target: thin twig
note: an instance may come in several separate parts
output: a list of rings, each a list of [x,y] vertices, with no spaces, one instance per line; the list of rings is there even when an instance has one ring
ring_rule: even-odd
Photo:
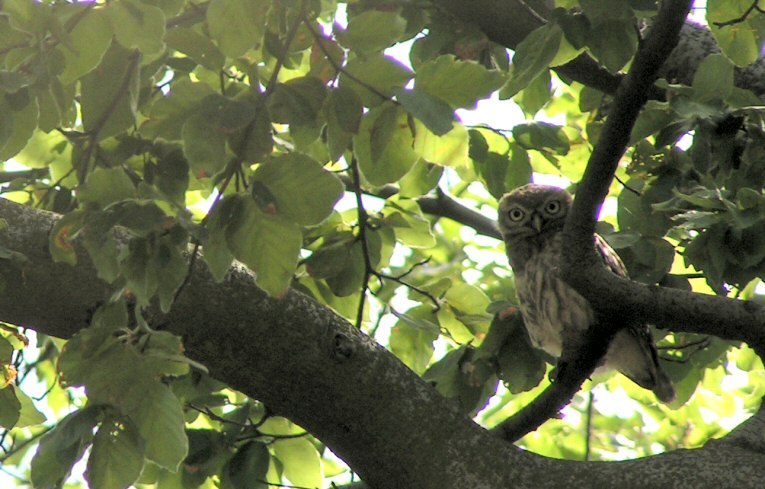
[[[586,417],[585,436],[585,444],[584,461],[589,461],[591,456],[592,430],[593,407],[594,401],[594,395],[592,389],[589,390],[587,401]]]
[[[300,2],[300,11],[295,21],[288,31],[282,48],[282,52],[276,59],[276,64],[274,68],[265,90],[266,95],[271,94],[275,88],[278,81],[278,75],[283,65],[289,49],[296,35],[301,23],[303,23],[304,19],[306,4],[305,0]]]
[[[747,8],[743,14],[736,18],[731,19],[727,21],[719,22],[713,22],[714,26],[721,28],[734,25],[740,23],[744,22],[748,18],[750,14],[755,11],[759,13],[765,13],[765,10],[758,6],[759,0],[754,0],[752,4]]]
[[[363,204],[360,179],[360,172],[357,160],[352,157],[351,164],[351,172],[355,189],[354,193],[356,198],[357,208],[357,216],[359,232],[358,237],[362,247],[362,252],[365,267],[362,285],[356,317],[356,327],[360,330],[362,323],[364,310],[366,299],[366,294],[369,289],[369,280],[374,272],[371,262],[366,235],[368,216]]]
[[[389,96],[381,92],[376,88],[370,85],[347,71],[341,66],[337,64],[322,42],[325,38],[316,31],[311,24],[308,19],[304,18],[304,24],[317,42],[318,47],[324,54],[330,64],[337,73],[342,73],[351,80],[357,83],[371,92],[383,99],[398,105],[398,101],[394,100]]]

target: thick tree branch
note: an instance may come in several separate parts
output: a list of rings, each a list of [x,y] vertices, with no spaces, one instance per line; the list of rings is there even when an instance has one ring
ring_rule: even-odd
[[[251,274],[239,266],[232,269],[222,283],[215,283],[201,260],[197,261],[188,284],[167,316],[154,312],[152,325],[182,335],[188,356],[206,365],[213,376],[265,404],[276,413],[292,419],[327,444],[374,488],[448,489],[465,487],[465,480],[477,488],[517,487],[524,488],[560,487],[561,480],[580,487],[611,487],[619,479],[620,487],[667,488],[681,480],[690,487],[757,487],[760,482],[752,468],[765,466],[765,455],[738,445],[677,452],[624,463],[577,463],[548,459],[518,450],[461,415],[453,402],[443,398],[391,354],[326,307],[293,290],[281,299],[270,298],[257,287]],[[47,250],[48,232],[58,216],[0,199],[0,215],[10,226],[0,233],[0,247],[25,254],[27,263],[0,260],[0,278],[6,286],[0,297],[0,320],[29,327],[46,334],[68,339],[84,326],[93,308],[108,295],[108,286],[99,280],[84,251],[78,246],[79,264],[74,267],[52,263]]]

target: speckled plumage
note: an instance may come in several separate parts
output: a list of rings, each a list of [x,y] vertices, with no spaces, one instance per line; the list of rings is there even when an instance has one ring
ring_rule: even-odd
[[[565,342],[575,344],[594,320],[594,312],[588,301],[561,279],[558,272],[562,245],[562,230],[572,200],[568,191],[552,186],[530,184],[519,188],[501,198],[499,205],[499,227],[504,239],[509,260],[514,272],[521,313],[533,344],[553,356],[560,357]],[[671,383],[659,366],[657,352],[646,324],[629,326],[619,331],[614,338],[603,361],[604,366],[616,369],[642,387],[653,391],[661,402],[670,402],[674,397],[674,390]],[[600,236],[594,235],[594,244],[608,269],[619,276],[626,276],[626,269],[616,253]]]

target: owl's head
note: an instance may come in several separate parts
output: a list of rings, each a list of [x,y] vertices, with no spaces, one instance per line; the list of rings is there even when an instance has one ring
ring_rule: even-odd
[[[527,184],[504,195],[499,201],[498,218],[499,228],[506,242],[536,238],[542,236],[552,236],[563,228],[572,200],[571,195],[565,190],[555,186],[535,184]]]

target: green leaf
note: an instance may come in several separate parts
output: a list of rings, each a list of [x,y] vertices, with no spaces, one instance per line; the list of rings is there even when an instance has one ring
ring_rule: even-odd
[[[188,441],[185,431],[184,415],[178,399],[166,385],[154,381],[145,383],[141,392],[136,392],[136,396],[127,400],[126,412],[135,424],[140,435],[145,441],[145,457],[160,466],[172,471],[176,471],[188,453]]]
[[[327,141],[330,157],[333,161],[339,159],[349,148],[354,135],[358,132],[363,112],[363,105],[360,98],[355,91],[345,86],[341,86],[331,90],[325,105],[325,110],[327,122]]]
[[[157,275],[158,282],[157,293],[159,300],[161,311],[168,313],[174,300],[176,293],[184,281],[189,272],[189,268],[186,260],[177,244],[171,242],[168,236],[163,236],[159,245],[153,263],[154,271]]]
[[[359,95],[365,106],[370,107],[378,106],[392,96],[395,89],[403,87],[412,77],[411,71],[392,57],[377,54],[360,58],[356,58],[349,61],[339,77],[340,86],[344,86],[353,90]]]
[[[438,136],[429,130],[419,121],[414,120],[414,151],[425,161],[443,166],[455,168],[466,167],[468,159],[469,141],[467,129],[459,123],[453,125],[452,129],[444,135]]]
[[[368,53],[380,51],[392,45],[404,35],[408,22],[395,11],[369,10],[352,17],[348,23],[347,30],[341,34],[337,32],[339,41],[354,51],[361,53]]]
[[[309,441],[303,438],[294,438],[277,440],[273,444],[274,454],[284,465],[284,474],[290,481],[294,485],[302,487],[321,487],[323,482],[323,473],[321,459],[315,446]]]
[[[394,197],[389,200],[390,207],[395,210],[386,212],[385,223],[393,227],[397,241],[408,246],[416,248],[429,248],[435,245],[435,238],[432,232],[430,222],[423,215],[419,207],[414,201],[406,199],[399,199]]]
[[[98,140],[113,136],[127,129],[135,124],[136,110],[139,88],[139,73],[140,69],[139,52],[135,51],[130,51],[115,44],[107,51],[98,67],[81,78],[81,96],[80,100],[83,126],[86,131],[96,135]]]
[[[484,314],[490,302],[488,298],[483,291],[477,287],[466,283],[459,283],[449,288],[445,296],[446,301],[453,307],[466,314]]]
[[[567,154],[570,148],[570,144],[567,136],[560,126],[544,122],[532,122],[519,124],[513,127],[512,133],[515,140],[520,146],[526,149],[534,149],[547,152],[547,151],[562,155]]]
[[[136,195],[135,187],[132,181],[121,167],[111,168],[100,168],[100,167],[89,173],[84,184],[78,189],[78,198],[84,202],[93,202],[104,208],[115,202],[135,197]]]
[[[267,105],[272,122],[300,125],[306,125],[315,124],[325,99],[327,90],[322,81],[314,77],[300,77],[291,79],[285,83],[279,83],[267,100]]]
[[[510,162],[508,157],[494,152],[490,152],[481,160],[475,162],[477,168],[486,188],[495,199],[498,199],[506,192],[505,181]]]
[[[409,124],[407,113],[401,108],[390,103],[386,103],[367,112],[362,120],[358,135],[354,139],[354,147],[360,168],[366,179],[374,185],[382,185],[397,181],[410,170],[419,157],[413,149],[413,132]]]
[[[731,62],[726,57],[721,54],[711,54],[702,61],[694,75],[693,80],[694,98],[701,102],[706,102],[715,100],[720,101],[724,100],[731,94],[734,84],[734,68]]]
[[[551,99],[552,94],[551,89],[551,80],[549,70],[544,70],[525,88],[513,98],[527,115],[532,116],[544,107]]]
[[[330,215],[335,205],[344,192],[344,185],[335,175],[323,169],[319,163],[308,156],[297,153],[289,153],[277,157],[259,166],[252,179],[265,185],[275,199],[276,212],[302,225],[314,225],[318,224]]]
[[[432,365],[422,377],[428,381],[436,384],[437,390],[446,397],[453,398],[458,402],[461,410],[474,415],[476,411],[484,407],[488,399],[496,390],[497,379],[489,362],[482,359],[476,359],[472,348],[463,346],[449,352],[440,360]]]
[[[458,60],[452,55],[442,55],[423,64],[418,68],[415,78],[415,89],[423,91],[445,101],[454,108],[464,108],[471,109],[475,107],[478,100],[486,98],[504,84],[506,80],[505,75],[498,71],[488,70],[478,63]]]
[[[111,43],[113,32],[108,18],[103,9],[91,9],[74,27],[70,34],[71,45],[67,46],[62,45],[58,48],[64,55],[64,69],[59,78],[63,84],[67,85],[73,83],[82,76],[98,66]]]
[[[144,368],[149,372],[152,377],[182,376],[189,372],[189,360],[183,356],[184,348],[180,337],[166,331],[156,331],[152,332],[141,352],[144,357]]]
[[[165,41],[169,47],[186,55],[201,66],[214,71],[218,71],[222,69],[226,61],[225,57],[210,39],[209,37],[201,34],[190,28],[177,27],[167,31],[165,37]]]
[[[422,91],[403,89],[396,89],[394,93],[398,101],[410,114],[418,119],[432,132],[438,136],[442,136],[451,130],[455,119],[454,112],[450,105],[439,98]]]
[[[51,10],[47,9],[45,5],[23,0],[8,0],[3,3],[3,10],[5,14],[10,16],[10,24],[14,27],[25,32],[42,34],[46,31],[47,23],[50,19],[51,15]]]
[[[26,90],[22,90],[14,94],[0,98],[0,161],[5,161],[16,155],[25,147],[32,136],[38,123],[39,109],[37,99],[31,98]]]
[[[231,266],[234,257],[228,246],[226,238],[226,230],[229,225],[236,226],[234,216],[242,216],[241,208],[243,200],[236,196],[232,196],[223,199],[216,204],[211,210],[206,224],[207,236],[203,243],[203,257],[216,281],[221,281]]]
[[[83,213],[76,211],[66,214],[56,221],[50,233],[49,240],[49,251],[52,257],[55,262],[66,263],[72,266],[76,265],[77,261],[77,256],[71,241],[82,226]]]
[[[56,427],[42,438],[31,462],[31,477],[34,487],[60,487],[69,475],[73,466],[82,456],[93,437],[92,431],[97,424],[100,413],[100,408],[88,407],[70,414],[60,421]]]
[[[563,36],[560,26],[554,23],[550,23],[537,28],[516,46],[510,80],[502,90],[501,97],[506,98],[512,97],[525,88],[545,70],[547,70],[558,52]]]
[[[258,285],[272,296],[280,296],[286,292],[296,268],[302,243],[302,233],[297,225],[281,216],[263,212],[252,199],[244,198],[235,226],[229,226],[227,234],[227,242],[234,256],[256,273]]]
[[[327,258],[342,259],[337,271],[331,276],[327,277],[327,284],[335,295],[339,297],[347,297],[360,291],[365,275],[365,262],[362,248],[360,242],[349,242],[333,251]],[[334,264],[324,262],[324,266]]]
[[[143,441],[130,420],[123,418],[107,418],[102,423],[95,436],[84,476],[91,487],[101,489],[122,489],[132,484],[139,476],[143,467]]]
[[[222,170],[225,166],[227,158],[226,145],[226,137],[214,120],[211,120],[205,113],[197,113],[187,119],[183,127],[182,133],[184,153],[188,160],[193,173],[198,178],[212,177]]]
[[[265,22],[271,3],[265,0],[212,0],[207,10],[207,20],[211,36],[217,43],[222,53],[231,58],[240,56],[262,41],[263,34],[265,30]]]
[[[16,387],[12,384],[0,388],[0,426],[8,430],[14,428],[19,420],[21,411],[21,404],[17,396]],[[0,341],[5,341],[2,337]],[[2,374],[2,370],[0,370],[0,374]]]
[[[736,1],[720,0],[710,0],[707,5],[706,19],[710,29],[723,53],[739,67],[744,67],[756,61],[760,54],[760,48],[758,38],[757,20],[760,15],[750,15],[745,19],[732,25],[719,27],[715,24],[722,22],[727,22],[742,16],[749,7],[749,3]]]
[[[46,417],[36,408],[32,399],[21,390],[16,390],[15,394],[20,406],[20,410],[18,419],[15,424],[16,429],[30,426],[38,425],[46,421]],[[2,408],[0,406],[0,412],[2,412]]]
[[[328,97],[326,108],[329,120],[336,122],[339,128],[348,133],[354,134],[358,132],[363,112],[363,106],[361,100],[355,91],[347,87],[341,86],[331,90]]]
[[[608,70],[614,73],[620,70],[633,56],[637,48],[637,35],[633,19],[604,19],[593,22],[588,43],[591,52]]]
[[[429,163],[420,158],[415,164],[413,168],[403,177],[399,181],[400,195],[404,197],[414,198],[424,195],[436,187],[443,173],[443,167]]]
[[[272,123],[267,109],[264,104],[258,103],[251,106],[251,114],[254,118],[244,129],[229,136],[229,145],[236,154],[246,162],[257,162],[261,161],[272,152],[274,143]]]
[[[148,138],[154,138],[161,137],[167,140],[180,140],[182,136],[182,129],[184,124],[189,117],[197,113],[202,101],[209,95],[214,94],[213,90],[206,84],[198,82],[192,82],[187,79],[182,79],[172,85],[172,89],[169,94],[158,99],[151,107],[149,111],[149,118],[141,126],[141,133]]]
[[[532,168],[528,152],[518,144],[510,143],[511,155],[507,173],[505,177],[505,190],[509,191],[531,182],[532,178]]]
[[[161,9],[137,0],[121,0],[109,4],[106,8],[116,40],[127,49],[137,49],[146,55],[158,53],[164,48],[165,16]]]
[[[492,322],[489,334],[500,334],[503,338],[497,357],[500,378],[511,393],[517,394],[531,389],[537,386],[543,378],[546,370],[546,364],[531,344],[520,314],[517,312],[502,319],[498,314]],[[495,329],[501,330],[497,333]]]
[[[428,327],[414,327],[409,320],[400,318],[392,330],[389,346],[395,355],[416,372],[420,373],[424,372],[433,355],[434,349],[433,343],[439,335],[439,330]],[[407,311],[405,315],[415,321],[424,321],[431,325],[438,322],[429,306],[421,305]]]
[[[270,454],[267,447],[262,443],[256,441],[252,441],[242,446],[223,469],[223,473],[221,477],[221,487],[224,489],[244,489],[248,488],[257,489],[266,488],[266,484],[261,484],[256,481],[265,480],[270,461]]]
[[[666,102],[648,101],[642,110],[632,130],[630,140],[630,144],[634,144],[643,139],[649,136],[657,133],[668,125],[672,121],[673,117],[671,110]]]

